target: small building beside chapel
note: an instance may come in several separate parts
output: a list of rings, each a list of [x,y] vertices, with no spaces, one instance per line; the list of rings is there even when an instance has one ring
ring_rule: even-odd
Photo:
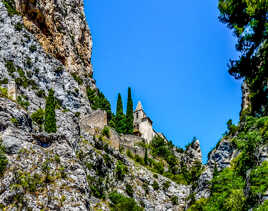
[[[139,101],[137,105],[136,109],[134,112],[134,134],[144,138],[147,143],[150,143],[154,136],[158,134],[154,131],[152,124],[154,124],[153,123],[151,119],[146,115],[143,109],[141,102]]]

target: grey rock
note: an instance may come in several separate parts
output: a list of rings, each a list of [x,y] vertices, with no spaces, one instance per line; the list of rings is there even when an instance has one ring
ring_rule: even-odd
[[[6,152],[12,154],[18,153],[21,148],[22,148],[23,140],[24,142],[27,138],[27,134],[22,131],[19,130],[15,128],[9,127],[10,128],[6,129],[2,136],[2,145],[3,145]]]
[[[210,155],[208,162],[208,166],[211,168],[213,168],[217,167],[219,171],[229,166],[231,161],[233,157],[234,151],[235,151],[233,147],[231,142],[228,140],[224,140],[226,139],[222,140],[221,140],[219,145],[217,149],[214,149]]]

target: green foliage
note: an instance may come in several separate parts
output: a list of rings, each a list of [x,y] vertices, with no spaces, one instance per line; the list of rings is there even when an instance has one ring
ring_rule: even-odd
[[[133,112],[133,102],[131,94],[131,89],[129,86],[128,91],[127,107],[126,116],[126,133],[128,134],[132,134],[133,132],[134,127],[133,123],[134,119]]]
[[[162,162],[158,162],[154,161],[153,163],[153,167],[156,171],[157,173],[162,174],[164,173],[164,164]]]
[[[158,156],[164,158],[166,160],[168,160],[168,156],[172,156],[173,155],[172,151],[167,147],[169,146],[165,143],[164,139],[159,136],[155,136],[152,140],[150,145],[151,151],[152,149],[152,154],[154,157]]]
[[[51,88],[49,91],[49,94],[46,100],[45,117],[44,127],[46,132],[49,133],[55,133],[57,130],[56,122],[55,109],[55,103],[54,92]]]
[[[7,60],[5,66],[10,74],[14,73],[15,71],[16,73],[16,67],[15,67],[13,62],[9,60],[8,62]]]
[[[134,159],[136,159],[134,160],[142,165],[145,165],[144,161],[145,160],[138,155],[136,153]]]
[[[36,51],[37,49],[36,45],[31,45],[29,49],[32,53]]]
[[[16,84],[18,87],[22,87],[26,89],[26,88],[30,86],[34,89],[37,89],[37,85],[34,80],[31,80],[27,78],[25,72],[19,67],[15,67],[13,61],[6,61],[5,67],[6,67],[9,73],[15,80]],[[19,76],[20,77],[15,77],[14,73],[17,72]],[[30,75],[29,71],[27,74],[28,75]]]
[[[253,210],[256,211],[267,211],[268,209],[268,200],[267,200],[265,201],[264,202],[264,203],[255,209]]]
[[[189,211],[204,211],[204,209],[203,209],[205,206],[207,202],[207,199],[203,198],[200,199],[193,204],[191,206],[188,210]]]
[[[178,205],[178,197],[176,196],[172,196],[171,199],[172,204],[174,205]]]
[[[15,26],[15,30],[17,31],[21,31],[23,28],[23,24],[19,23],[16,23]]]
[[[109,101],[107,100],[102,92],[94,90],[89,87],[87,87],[87,95],[92,108],[92,109],[96,110],[98,109],[105,110],[107,113],[107,117],[108,123],[112,118],[111,105]]]
[[[249,179],[250,187],[250,197],[249,202],[253,205],[257,204],[260,200],[263,193],[265,193],[266,190],[267,192],[268,186],[268,179],[267,181],[268,175],[268,162],[266,161],[259,166],[253,169],[250,173],[250,181]]]
[[[171,168],[175,166],[177,164],[177,160],[172,149],[173,147],[173,145],[165,143],[164,139],[159,136],[155,136],[152,141],[150,147],[152,151],[153,152],[151,152],[154,157],[161,157],[166,160],[169,165]]]
[[[163,190],[167,191],[170,186],[171,182],[170,184],[170,181],[166,181],[163,185]]]
[[[101,133],[102,135],[108,137],[106,138],[110,138],[110,131],[109,127],[105,126],[102,131]]]
[[[122,180],[123,180],[128,171],[127,165],[126,167],[120,160],[117,162],[117,163],[115,171],[117,179]]]
[[[16,11],[16,6],[14,0],[4,0],[3,3],[6,8],[8,12],[8,15],[12,17],[12,16],[20,14]]]
[[[163,175],[168,178],[172,180],[178,184],[188,185],[188,183],[186,179],[185,178],[184,174],[180,173],[174,174],[170,172],[165,172]]]
[[[219,0],[220,20],[224,23],[231,29],[232,29],[237,39],[236,49],[240,52],[240,56],[238,60],[231,60],[229,66],[229,73],[236,78],[245,78],[245,79],[250,90],[250,100],[251,104],[249,112],[256,116],[268,115],[268,98],[267,100],[268,92],[267,86],[268,54],[268,44],[267,40],[268,32],[268,1],[266,0]]]
[[[18,119],[13,117],[13,118],[10,119],[10,120],[14,125],[18,125],[19,122]]]
[[[134,157],[133,153],[132,153],[128,148],[126,153],[128,157],[133,159]]]
[[[45,112],[43,109],[39,108],[36,112],[32,113],[31,117],[33,121],[37,123],[37,124],[41,126],[42,125],[44,124],[45,118],[44,120]]]
[[[200,208],[200,204],[202,205],[202,209],[199,210],[221,210],[225,211],[234,210],[241,211],[245,210],[244,203],[246,199],[243,190],[244,186],[245,188],[245,183],[244,179],[240,176],[237,176],[234,171],[234,170],[230,168],[226,168],[221,172],[213,178],[212,182],[211,191],[212,193],[210,197],[206,202],[206,200],[198,201],[192,205],[192,210],[196,210],[197,206],[198,207]]]
[[[159,190],[159,185],[155,179],[152,185],[153,189],[155,190]]]
[[[128,196],[133,197],[133,193],[134,193],[132,186],[129,184],[127,184],[126,187],[126,194],[127,192]]]
[[[145,192],[145,194],[149,194],[149,187],[147,182],[145,182],[145,184],[144,182],[142,186]]]
[[[230,135],[235,135],[236,131],[237,133],[238,127],[233,124],[231,118],[230,121],[229,119],[227,123],[228,133]]]
[[[202,163],[199,161],[195,161],[193,164],[193,165],[190,169],[186,167],[184,163],[181,163],[181,169],[183,170],[181,170],[185,180],[189,185],[192,184],[194,188],[196,184],[196,182],[200,176],[203,170]]]
[[[17,103],[23,107],[23,108],[27,110],[30,105],[31,104],[27,101],[27,97],[23,96],[18,96],[17,99]]]
[[[7,88],[4,88],[0,87],[0,97],[4,97],[7,98],[8,96],[8,92]]]
[[[72,76],[75,81],[80,85],[84,84],[83,83],[83,80],[79,77],[80,76],[75,73],[71,73]]]
[[[2,78],[4,79],[0,80],[0,85],[4,84],[8,84],[8,79],[6,78]]]
[[[89,176],[88,177],[88,183],[90,184],[90,188],[92,192],[92,193],[96,198],[103,199],[105,198],[105,192],[103,184],[104,180],[102,177],[99,177],[96,179]]]
[[[246,175],[246,173],[248,169],[250,169],[256,165],[256,157],[255,152],[257,148],[260,144],[264,144],[267,139],[266,138],[267,127],[268,123],[268,119],[267,117],[257,118],[248,117],[244,123],[240,125],[240,131],[239,133],[232,141],[237,148],[241,151],[240,158],[235,161],[236,163],[236,170],[238,174],[243,176],[244,178]]]
[[[184,151],[183,148],[177,147],[176,148],[176,152],[181,153],[185,152]]]
[[[0,177],[1,177],[6,169],[6,168],[8,164],[8,160],[5,154],[5,152],[2,146],[0,144]]]
[[[211,182],[211,195],[206,201],[205,199],[196,202],[192,205],[190,210],[232,210],[242,211],[243,210],[248,210],[251,208],[257,207],[261,200],[263,194],[268,188],[268,183],[266,178],[268,177],[268,162],[263,162],[259,167],[258,164],[257,149],[262,145],[267,144],[268,117],[264,117],[258,118],[250,116],[246,116],[240,124],[236,128],[236,136],[232,140],[234,147],[238,149],[240,153],[231,163],[231,167],[227,168],[220,172],[215,171],[213,179]],[[264,210],[265,205],[255,209]],[[246,187],[246,180],[248,184]],[[247,195],[243,194],[247,192]]]
[[[55,154],[54,159],[56,162],[56,163],[60,164],[61,160],[60,162],[60,158],[57,154],[56,156]]]
[[[75,115],[75,117],[79,118],[81,114],[80,112],[76,112]],[[57,103],[57,105],[58,105],[58,104]]]
[[[144,164],[147,165],[149,164],[148,157],[148,150],[149,149],[145,148],[145,153],[144,160]]]
[[[38,90],[36,93],[37,96],[41,98],[45,98],[46,96],[45,91],[43,90]]]
[[[153,176],[154,178],[158,178],[158,174],[154,174]]]
[[[126,197],[123,195],[116,192],[113,192],[109,194],[109,198],[111,202],[110,206],[112,211],[141,211],[144,209],[140,207],[139,207],[135,201],[134,199]]]
[[[235,69],[231,69],[230,71],[234,76],[238,77],[242,77],[251,73],[246,71],[246,69],[238,68],[246,63],[250,61],[246,60],[250,57],[254,56],[254,50],[259,48],[259,47],[267,37],[268,30],[267,25],[267,16],[268,4],[266,0],[255,1],[249,0],[242,1],[228,0],[219,0],[219,4],[218,6],[221,14],[219,18],[222,22],[227,24],[229,28],[233,30],[235,35],[239,39],[236,47],[239,52],[243,53],[239,61],[235,61],[233,65]],[[247,71],[252,71],[249,67]]]
[[[150,146],[149,146],[151,150],[151,155],[152,153],[153,157],[160,157],[164,159],[168,164],[170,169],[174,169],[175,167],[178,163],[177,159],[174,154],[173,149],[173,144],[171,143],[166,143],[163,138],[162,138],[159,136],[155,136],[151,142]],[[158,162],[160,163],[153,162],[153,165],[157,171],[161,174],[163,174],[164,170],[164,167],[160,165],[162,163]]]
[[[105,196],[102,191],[103,190],[98,188],[100,187],[92,185],[91,184],[90,188],[92,192],[95,197],[100,199],[105,198]]]
[[[115,128],[118,133],[122,133],[125,134],[126,132],[126,118],[123,112],[123,105],[122,100],[120,92],[118,95],[117,104],[115,120]]]
[[[137,143],[135,143],[135,146],[138,146],[144,148],[144,149],[147,148],[145,141],[144,140]]]
[[[24,191],[27,192],[33,193],[37,191],[38,188],[43,186],[44,185],[41,180],[41,176],[40,175],[36,173],[35,173],[32,177],[30,173],[26,173],[19,171],[15,173],[15,178],[16,184],[13,185],[13,188],[20,186],[19,187],[23,188]]]
[[[32,65],[32,61],[30,57],[27,57],[26,60],[26,66],[29,68],[31,68],[33,64]]]

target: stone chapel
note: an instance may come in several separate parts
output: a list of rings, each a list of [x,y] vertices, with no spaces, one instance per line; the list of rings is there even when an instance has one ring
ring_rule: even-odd
[[[145,139],[147,143],[150,143],[153,138],[157,133],[154,130],[152,126],[153,123],[151,119],[147,116],[146,115],[143,109],[141,102],[139,101],[137,105],[136,109],[134,112],[134,134],[137,135],[138,135]]]

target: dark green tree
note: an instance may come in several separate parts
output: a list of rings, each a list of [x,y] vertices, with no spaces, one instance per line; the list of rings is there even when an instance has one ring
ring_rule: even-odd
[[[254,60],[253,57],[258,53],[258,49],[262,46],[265,41],[267,41],[268,31],[267,23],[268,17],[268,4],[267,0],[251,1],[253,0],[219,0],[219,7],[220,13],[219,19],[224,23],[233,31],[235,35],[238,39],[236,46],[237,50],[241,53],[240,59],[235,61],[231,61],[230,73],[237,78],[254,75],[254,70],[243,65],[248,65]]]
[[[46,132],[49,133],[55,133],[57,130],[56,124],[55,111],[55,104],[56,104],[54,96],[54,92],[51,88],[49,91],[49,94],[46,100],[45,116],[45,120],[44,127]]]
[[[101,91],[92,89],[89,87],[87,87],[87,95],[92,108],[92,109],[96,110],[98,109],[105,110],[107,112],[107,116],[108,122],[112,119],[111,105],[110,103]]]
[[[144,161],[145,165],[148,165],[148,151],[146,146],[145,151]]]
[[[134,118],[133,113],[133,102],[131,94],[131,89],[129,86],[128,91],[127,107],[126,116],[126,133],[128,134],[132,134],[133,132],[134,127],[133,122]]]
[[[117,102],[117,106],[115,120],[115,124],[116,128],[115,128],[118,133],[124,133],[125,135],[126,131],[126,118],[123,112],[123,106],[121,94],[119,92]]]
[[[230,61],[229,66],[229,73],[237,79],[244,78],[250,90],[250,96],[251,106],[247,112],[257,116],[264,115],[268,115],[268,91],[267,87],[268,69],[268,40],[267,42],[268,34],[268,0],[262,0],[254,1],[250,0],[219,0],[220,20],[228,26],[234,33],[237,39],[236,49],[239,51],[240,55],[239,59]]]
[[[121,115],[123,115],[123,106],[121,94],[120,93],[118,94],[117,103],[116,112],[116,116]]]

